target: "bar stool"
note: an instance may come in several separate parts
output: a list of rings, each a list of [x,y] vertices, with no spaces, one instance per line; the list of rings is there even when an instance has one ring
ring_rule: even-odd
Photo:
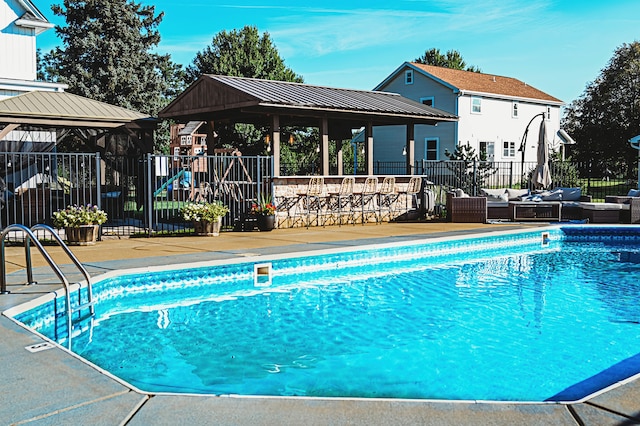
[[[315,219],[318,226],[320,225],[320,219],[323,207],[324,181],[324,177],[311,177],[305,192],[298,194],[299,201],[296,205],[296,212],[294,215],[294,219],[297,217],[301,217],[307,228],[311,225],[311,213],[315,211]],[[306,216],[306,222],[304,219]]]
[[[378,195],[378,214],[381,223],[385,217],[385,211],[390,222],[393,218],[395,203],[399,195],[396,191],[395,185],[396,177],[385,177],[380,188]]]
[[[367,222],[372,215],[376,220],[376,224],[378,221],[378,210],[377,206],[378,190],[378,177],[369,177],[365,180],[360,197],[360,204],[362,216],[361,217],[363,226]]]
[[[332,217],[334,213],[337,213],[337,222],[340,227],[342,223],[343,212],[348,212],[347,221],[348,224],[350,219],[352,224],[355,224],[354,213],[354,195],[355,177],[344,177],[342,181],[338,193],[331,193],[328,195],[327,210],[327,216]]]

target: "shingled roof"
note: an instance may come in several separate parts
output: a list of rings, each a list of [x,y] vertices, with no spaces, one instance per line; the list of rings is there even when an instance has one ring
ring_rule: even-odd
[[[424,105],[394,93],[335,88],[297,83],[238,77],[214,75],[203,75],[158,115],[164,118],[189,119],[233,116],[276,113],[294,116],[320,117],[324,116],[347,119],[368,118],[379,124],[398,124],[410,120],[426,123],[458,120],[455,115]]]
[[[469,92],[479,94],[489,94],[509,97],[513,98],[537,100],[553,103],[563,104],[563,101],[519,80],[514,78],[476,72],[459,70],[416,63],[406,63],[397,70],[403,69],[405,65],[412,67],[422,73],[431,77],[452,88],[462,92]],[[386,81],[377,87],[379,88],[384,85]]]

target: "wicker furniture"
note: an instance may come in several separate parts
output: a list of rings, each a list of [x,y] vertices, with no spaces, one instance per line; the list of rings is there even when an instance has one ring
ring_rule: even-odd
[[[620,217],[620,221],[623,223],[627,223],[636,224],[640,223],[640,197],[620,196],[605,196],[605,203],[616,203],[621,204]]]
[[[546,201],[538,202],[510,201],[509,206],[511,213],[511,219],[515,221],[560,221],[562,218],[562,202]]]
[[[622,204],[610,203],[604,202],[606,203],[581,203],[582,213],[583,219],[587,219],[589,223],[620,223],[620,215]]]
[[[447,193],[447,218],[450,222],[461,223],[487,223],[487,197],[458,197],[453,193]]]

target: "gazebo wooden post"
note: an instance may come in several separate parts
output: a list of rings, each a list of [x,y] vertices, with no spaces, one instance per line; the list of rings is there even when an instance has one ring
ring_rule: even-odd
[[[321,174],[325,176],[330,174],[329,163],[329,132],[328,119],[324,116],[321,121],[320,130],[320,143],[321,165]]]
[[[272,115],[271,127],[272,141],[273,145],[272,148],[273,160],[273,164],[274,170],[273,171],[274,177],[280,177],[280,124],[279,115]]]
[[[406,175],[413,175],[413,168],[415,160],[415,125],[412,121],[406,125],[406,143],[405,147],[406,153]]]
[[[366,146],[365,150],[366,160],[366,175],[372,175],[374,170],[373,163],[374,165],[373,156],[373,126],[371,121],[368,121],[365,127],[365,142]]]
[[[337,173],[340,177],[344,174],[343,165],[343,153],[344,141],[340,140],[341,141],[336,141],[337,147]]]
[[[207,139],[206,143],[207,149],[207,155],[210,156],[214,155],[215,139],[215,124],[214,120],[208,120],[207,123],[207,133],[206,135]],[[173,153],[170,154],[173,155]]]

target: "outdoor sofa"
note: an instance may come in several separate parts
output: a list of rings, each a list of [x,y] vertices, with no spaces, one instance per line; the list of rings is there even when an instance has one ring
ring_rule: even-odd
[[[612,203],[591,203],[591,196],[583,195],[580,187],[572,188],[559,187],[546,191],[531,192],[527,189],[500,188],[496,189],[482,188],[479,196],[469,196],[460,190],[450,191],[447,196],[447,218],[453,222],[485,222],[489,220],[530,220],[553,221],[587,220],[594,223],[618,222],[620,213],[625,207]]]
[[[640,189],[631,189],[626,196],[605,196],[605,203],[619,204],[621,208],[620,215],[620,219],[622,223],[627,223],[636,224],[640,223]]]

